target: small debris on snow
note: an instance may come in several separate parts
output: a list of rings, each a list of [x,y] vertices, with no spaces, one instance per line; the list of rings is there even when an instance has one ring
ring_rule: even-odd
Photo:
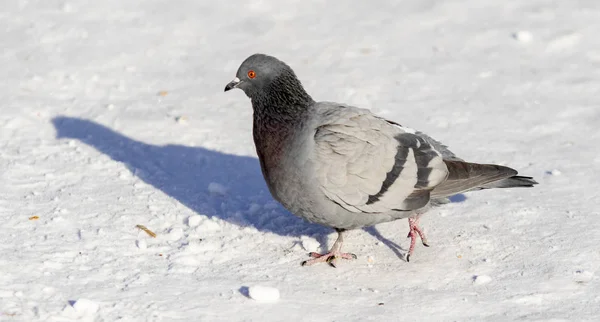
[[[168,91],[160,91],[156,94],[159,96],[162,96],[163,97],[168,95]]]
[[[67,305],[63,311],[64,312],[72,316],[79,317],[91,316],[97,312],[99,308],[99,304],[87,299],[80,299],[75,301],[69,301],[69,305]]]
[[[370,264],[374,264],[375,260],[374,256],[370,255],[367,258],[367,262]]]
[[[259,302],[273,302],[277,301],[280,297],[280,293],[277,288],[262,286],[253,286],[248,288],[248,293],[249,297]]]
[[[224,195],[226,194],[227,190],[224,186],[218,183],[212,182],[208,184],[208,190],[211,194]]]
[[[312,238],[306,236],[302,236],[301,240],[301,244],[304,250],[308,251],[309,252],[316,252],[318,249],[320,245],[319,242]]]
[[[198,215],[193,215],[187,218],[187,225],[191,228],[197,227],[201,222],[202,221],[202,217]]]
[[[156,234],[143,225],[139,225],[139,224],[135,226],[135,227],[144,231],[145,232],[150,236],[154,238],[156,238]]]
[[[574,272],[574,281],[578,283],[585,283],[589,282],[593,279],[594,273],[589,271],[582,270],[578,270]]]
[[[31,220],[38,220],[39,218],[39,216],[32,216],[27,219]]]
[[[473,283],[476,285],[481,285],[486,284],[492,281],[492,279],[490,276],[486,275],[477,275],[473,277]]]
[[[519,41],[519,42],[526,43],[530,42],[533,38],[533,35],[528,31],[518,31],[512,34],[513,38]]]
[[[147,249],[147,244],[145,240],[141,239],[142,240],[136,240],[136,246],[140,249]]]
[[[177,116],[176,118],[175,116],[175,121],[180,124],[187,124],[187,122],[188,122],[186,117],[184,116]]]

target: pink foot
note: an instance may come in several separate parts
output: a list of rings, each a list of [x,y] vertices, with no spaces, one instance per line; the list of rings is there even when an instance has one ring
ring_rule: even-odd
[[[303,262],[302,261],[302,266],[309,266],[318,263],[327,263],[331,266],[335,268],[336,266],[337,259],[340,258],[349,260],[353,259],[357,259],[356,255],[351,253],[331,252],[325,254],[321,254],[313,252],[312,251],[309,255],[314,258]]]
[[[342,253],[341,250],[343,242],[343,238],[346,233],[346,231],[342,229],[335,229],[338,233],[338,237],[329,252],[325,254],[321,254],[313,252],[312,251],[309,255],[314,258],[303,262],[302,261],[302,266],[309,266],[318,263],[327,263],[331,266],[335,268],[336,264],[338,258],[347,259],[355,259],[358,257],[356,255],[349,253]]]
[[[410,218],[408,219],[409,223],[409,226],[410,230],[408,236],[406,236],[411,238],[411,242],[410,247],[408,253],[406,257],[406,261],[409,262],[412,255],[414,251],[415,246],[417,237],[417,235],[419,236],[424,246],[429,247],[426,236],[425,235],[421,229],[418,224],[418,218]]]

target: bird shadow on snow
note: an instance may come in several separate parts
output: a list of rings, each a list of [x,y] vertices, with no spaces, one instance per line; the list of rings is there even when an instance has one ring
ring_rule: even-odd
[[[268,232],[284,236],[312,236],[321,244],[322,252],[327,250],[327,237],[332,231],[325,227],[310,223],[289,213],[273,200],[263,179],[258,160],[253,157],[241,156],[224,153],[200,147],[191,147],[180,145],[168,145],[162,146],[147,144],[125,136],[111,129],[92,121],[78,118],[60,116],[51,120],[57,132],[56,139],[76,139],[105,154],[115,161],[123,163],[137,177],[175,199],[196,213],[210,217],[215,217],[240,226],[251,226],[262,232]],[[399,258],[405,258],[401,253],[406,251],[397,244],[382,236],[374,226],[363,229],[395,252]],[[209,185],[226,187],[224,192],[222,188],[209,189]]]
[[[367,232],[393,251],[396,255],[398,257],[404,260],[405,260],[405,255],[407,250],[401,247],[401,246],[394,242],[386,238],[373,226],[369,227],[365,227],[363,230]]]
[[[289,213],[273,200],[263,179],[258,160],[255,158],[224,153],[200,147],[191,147],[180,145],[153,145],[134,140],[100,124],[84,119],[60,116],[51,120],[57,132],[56,139],[76,139],[105,154],[115,161],[123,163],[137,177],[175,199],[198,214],[219,218],[243,227],[251,226],[261,231],[286,236],[298,236],[305,235],[314,236],[321,244],[326,243],[329,229],[306,221]],[[209,185],[219,187],[209,190]]]

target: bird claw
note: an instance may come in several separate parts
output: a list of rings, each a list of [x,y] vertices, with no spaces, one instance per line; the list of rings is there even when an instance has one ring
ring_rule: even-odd
[[[300,266],[309,266],[318,263],[326,263],[335,268],[338,267],[336,263],[338,258],[347,259],[345,260],[357,259],[357,255],[350,253],[340,253],[332,252],[324,254],[320,254],[315,252],[312,252],[308,255],[314,259],[303,261]]]

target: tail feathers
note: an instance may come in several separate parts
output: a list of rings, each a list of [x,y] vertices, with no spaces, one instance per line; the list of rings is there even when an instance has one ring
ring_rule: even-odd
[[[448,169],[449,173],[446,181],[434,188],[431,194],[431,198],[442,198],[468,191],[473,190],[492,188],[525,187],[530,187],[538,183],[530,177],[517,176],[517,171],[511,168],[498,165],[470,163],[462,161],[456,161],[444,160]]]
[[[481,188],[502,188],[523,187],[532,187],[538,183],[532,177],[520,176],[513,176],[508,178],[485,185],[481,186]]]

